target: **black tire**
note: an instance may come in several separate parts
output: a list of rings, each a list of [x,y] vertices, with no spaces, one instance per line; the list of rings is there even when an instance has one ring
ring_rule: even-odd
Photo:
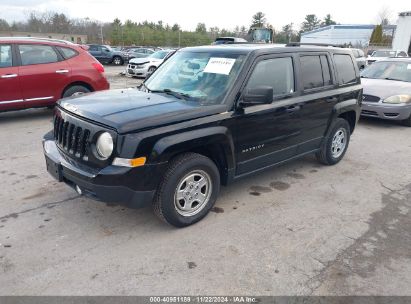
[[[347,150],[349,145],[350,135],[350,126],[348,122],[342,118],[337,118],[332,125],[323,143],[320,151],[315,154],[319,162],[325,165],[334,165],[338,163],[344,156]],[[344,132],[344,140],[345,144],[343,148],[338,149],[338,148],[333,147],[333,141],[335,137],[341,134],[340,132]]]
[[[119,65],[124,65],[124,60],[119,56],[114,56],[112,62],[113,64],[118,66]]]
[[[411,114],[410,117],[409,117],[406,119],[402,121],[403,125],[408,126],[406,127],[411,127]]]
[[[90,91],[87,87],[79,85],[74,85],[65,90],[65,91],[62,97],[64,98],[73,96],[74,95],[80,94],[89,93]]]
[[[202,155],[194,153],[186,153],[176,157],[171,161],[158,189],[153,202],[153,208],[156,215],[162,220],[176,227],[183,227],[191,225],[199,221],[206,216],[217,200],[220,188],[220,176],[219,171],[214,162]],[[179,201],[174,199],[178,188],[190,176],[200,172],[205,173],[211,186],[202,186],[210,188],[202,188],[199,190],[194,189],[190,190],[189,186],[186,182],[184,189],[179,191],[186,192],[183,195],[187,197]],[[190,215],[182,215],[185,211],[179,210],[180,202],[190,198],[191,194],[196,195],[192,192],[187,196],[188,191],[204,191],[208,199],[202,204],[198,203],[197,213]],[[195,206],[196,198],[190,203],[190,207]]]
[[[155,66],[151,66],[148,70],[148,74],[151,75],[153,73],[155,73],[153,72],[157,69],[156,68]]]

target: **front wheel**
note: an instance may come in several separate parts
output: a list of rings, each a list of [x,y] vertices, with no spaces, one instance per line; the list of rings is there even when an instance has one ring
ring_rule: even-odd
[[[153,208],[157,216],[164,221],[176,227],[184,227],[196,223],[206,216],[215,203],[220,189],[220,177],[218,169],[212,160],[202,155],[194,153],[185,153],[172,160],[157,191],[153,204]]]
[[[331,127],[323,143],[320,151],[316,153],[317,158],[320,163],[327,165],[333,165],[338,163],[344,156],[347,150],[349,144],[350,136],[350,128],[349,124],[346,120],[338,117]]]
[[[411,127],[411,114],[408,118],[402,121],[405,126],[410,127]]]

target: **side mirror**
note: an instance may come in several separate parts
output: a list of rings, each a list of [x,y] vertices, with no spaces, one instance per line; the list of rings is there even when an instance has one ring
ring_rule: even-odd
[[[263,104],[271,104],[273,100],[273,88],[269,86],[258,86],[260,87],[251,88],[247,90],[242,99],[240,103],[240,105],[245,106],[249,106]]]

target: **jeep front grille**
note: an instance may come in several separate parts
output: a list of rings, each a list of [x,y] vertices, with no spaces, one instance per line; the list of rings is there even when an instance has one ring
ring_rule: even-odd
[[[71,123],[56,115],[54,118],[54,137],[55,141],[59,148],[72,155],[80,159],[88,161],[90,141],[89,143],[90,135],[90,130],[82,128]]]

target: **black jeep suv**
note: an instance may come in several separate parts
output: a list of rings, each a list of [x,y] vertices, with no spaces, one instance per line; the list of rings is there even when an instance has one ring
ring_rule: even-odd
[[[331,165],[338,163],[344,155],[359,117],[362,91],[358,69],[351,51],[339,48],[294,46],[280,47],[272,45],[224,45],[181,49],[167,61],[139,88],[93,93],[61,100],[55,109],[54,130],[45,135],[43,143],[48,171],[57,179],[75,188],[77,192],[107,202],[121,203],[137,208],[151,203],[158,217],[175,226],[182,227],[197,222],[209,212],[218,197],[220,185],[226,185],[239,178],[314,152],[322,164]]]

